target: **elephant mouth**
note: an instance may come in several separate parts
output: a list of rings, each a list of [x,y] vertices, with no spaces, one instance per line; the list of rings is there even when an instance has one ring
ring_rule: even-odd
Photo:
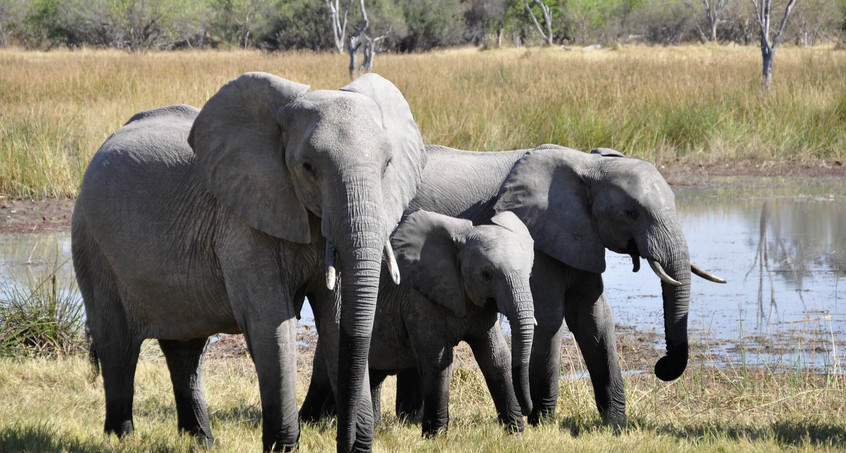
[[[627,244],[624,253],[628,254],[631,257],[633,266],[632,272],[637,273],[640,269],[640,254],[634,239],[630,239]]]

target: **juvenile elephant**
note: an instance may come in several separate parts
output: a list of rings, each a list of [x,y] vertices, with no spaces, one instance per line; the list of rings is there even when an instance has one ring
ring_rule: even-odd
[[[673,192],[654,166],[645,161],[625,157],[616,151],[601,148],[588,153],[553,145],[544,145],[535,149],[497,152],[469,152],[438,146],[427,146],[428,159],[421,185],[409,209],[424,209],[480,223],[488,222],[497,212],[512,211],[527,226],[534,240],[535,258],[531,279],[531,287],[537,321],[530,364],[531,410],[528,421],[533,424],[554,414],[557,402],[560,349],[564,322],[569,327],[579,345],[594,387],[596,404],[603,418],[612,423],[625,424],[625,395],[617,354],[613,319],[600,274],[605,271],[605,249],[632,256],[634,272],[639,270],[640,258],[645,258],[661,280],[667,353],[655,366],[656,376],[667,381],[678,378],[686,367],[688,355],[687,324],[691,271],[704,278],[719,282],[723,280],[691,264],[685,239],[677,220]],[[419,386],[403,380],[403,376],[414,379],[412,373],[398,377],[397,407],[408,411],[420,407]],[[324,370],[315,369],[312,385],[322,386]],[[301,414],[310,415],[320,411],[318,407],[302,407]]]
[[[448,403],[453,349],[460,341],[466,341],[470,346],[483,374],[494,401],[500,422],[513,431],[523,431],[521,405],[529,404],[528,370],[534,326],[533,305],[529,283],[533,259],[533,241],[524,224],[511,212],[502,212],[492,218],[490,224],[473,226],[472,222],[420,210],[407,215],[399,224],[391,239],[404,281],[398,286],[381,285],[373,333],[369,363],[375,417],[379,418],[379,389],[386,376],[401,370],[418,369],[424,403],[422,433],[429,436],[447,428],[449,419]],[[498,312],[506,315],[513,329],[511,358],[497,318]],[[305,405],[321,404],[326,393],[309,393]],[[512,385],[512,369],[517,386]]]
[[[262,406],[263,449],[287,450],[297,446],[299,431],[296,407],[296,315],[305,295],[327,291],[324,275],[335,271],[334,261],[346,281],[341,291],[340,329],[326,335],[344,352],[338,361],[325,364],[339,380],[338,450],[369,449],[372,442],[372,418],[368,387],[364,383],[382,256],[393,257],[388,238],[416,190],[426,160],[422,140],[404,97],[390,82],[376,75],[366,74],[339,91],[307,91],[309,87],[265,73],[246,73],[223,86],[200,111],[189,106],[172,106],[139,113],[104,142],[87,169],[73,214],[72,249],[74,266],[84,301],[94,351],[102,369],[106,399],[105,431],[120,436],[131,432],[134,373],[142,339],[157,338],[168,363],[176,399],[179,428],[195,435],[210,446],[213,442],[199,370],[208,336],[220,332],[244,332],[258,375]],[[391,262],[392,274],[398,278],[395,262]],[[332,267],[324,271],[327,256]]]

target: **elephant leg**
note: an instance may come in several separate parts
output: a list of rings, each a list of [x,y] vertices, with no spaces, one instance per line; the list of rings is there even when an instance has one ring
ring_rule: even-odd
[[[106,335],[95,336],[95,345],[101,368],[105,390],[106,408],[104,431],[108,434],[115,433],[119,438],[134,431],[133,415],[134,379],[140,349],[141,341],[129,337],[125,331],[119,332],[115,329]]]
[[[423,437],[430,437],[448,429],[449,417],[449,388],[451,377],[451,366],[453,359],[453,352],[451,347],[446,347],[434,351],[418,353],[418,367],[421,372],[421,378],[423,385],[424,402],[423,409],[422,431]]]
[[[384,381],[388,374],[386,371],[376,370],[371,369],[369,375],[370,388],[372,401],[374,426],[378,425],[381,419],[381,389]]]
[[[173,386],[177,410],[178,424],[179,429],[196,437],[201,444],[209,448],[213,447],[214,441],[210,426],[208,411],[203,388],[201,368],[209,338],[198,338],[186,341],[168,340],[159,339],[159,345],[164,355],[169,369]]]
[[[553,420],[556,410],[559,388],[559,368],[562,336],[564,331],[564,319],[565,267],[536,249],[535,262],[531,279],[531,286],[535,307],[535,317],[537,321],[531,355],[529,375],[533,409],[528,418],[530,425],[536,425],[546,419]]]
[[[423,385],[420,378],[420,374],[417,368],[412,368],[399,371],[396,378],[397,382],[395,410],[399,420],[407,420],[412,418],[423,409]]]
[[[615,330],[612,312],[603,288],[601,276],[597,274],[590,274],[582,280],[583,284],[573,288],[566,294],[565,319],[577,342],[584,358],[594,388],[596,404],[601,415],[606,422],[620,426],[626,424],[625,405],[625,394],[617,352]]]
[[[306,396],[300,408],[299,417],[301,421],[315,423],[324,418],[328,418],[336,415],[336,409],[334,396],[328,370],[326,366],[321,343],[323,342],[318,338],[313,361],[313,369],[311,378]]]
[[[520,406],[517,400],[512,382],[510,352],[506,341],[498,322],[480,337],[471,337],[468,341],[478,364],[484,376],[496,408],[499,421],[510,433],[523,432],[524,428],[523,420]]]

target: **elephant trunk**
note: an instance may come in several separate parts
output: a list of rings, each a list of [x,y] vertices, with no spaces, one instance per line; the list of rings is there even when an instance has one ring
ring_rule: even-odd
[[[535,326],[534,307],[532,296],[528,283],[517,285],[512,282],[512,288],[513,306],[506,312],[512,331],[512,354],[511,358],[512,368],[512,380],[515,393],[523,414],[528,416],[532,411],[532,402],[530,388],[529,373],[531,353]]]
[[[654,244],[665,244],[661,249],[661,253],[650,253],[652,260],[659,265],[652,268],[659,274],[662,269],[665,275],[662,279],[662,294],[664,313],[665,334],[667,350],[666,356],[659,359],[655,366],[655,373],[658,378],[665,381],[671,381],[680,377],[686,368],[688,357],[688,335],[687,330],[690,295],[690,281],[691,269],[687,244],[680,228],[673,222],[672,228],[665,228],[661,240],[649,241]]]
[[[345,183],[346,191],[342,206],[346,206],[346,212],[341,212],[337,231],[341,232],[333,242],[338,252],[341,283],[341,300],[337,407],[338,419],[337,439],[339,451],[369,450],[372,444],[372,430],[373,420],[369,401],[362,397],[365,387],[369,350],[377,298],[384,244],[387,239],[381,207],[370,199],[371,194],[382,194],[377,179],[365,177],[353,178]]]

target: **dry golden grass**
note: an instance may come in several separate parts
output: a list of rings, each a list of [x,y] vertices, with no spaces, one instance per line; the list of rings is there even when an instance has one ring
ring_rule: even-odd
[[[416,451],[449,452],[621,451],[632,452],[675,451],[797,451],[840,450],[846,448],[846,393],[841,376],[825,376],[803,371],[775,373],[757,369],[711,367],[706,360],[694,359],[683,377],[670,384],[658,380],[650,373],[626,375],[629,424],[620,434],[600,423],[593,401],[593,392],[578,355],[564,356],[562,372],[575,371],[574,376],[561,381],[558,412],[555,420],[538,427],[528,427],[523,435],[508,435],[497,424],[493,406],[479,370],[466,362],[453,371],[450,431],[432,440],[421,439],[419,423],[400,424],[393,415],[394,379],[389,378],[383,391],[384,420],[376,430],[374,452],[401,452]],[[153,342],[146,343],[136,377],[135,414],[136,433],[123,441],[102,434],[104,404],[101,378],[90,383],[88,363],[80,356],[55,360],[0,358],[0,399],[4,405],[0,425],[0,451],[153,451],[182,452],[197,451],[190,438],[177,433],[175,408],[166,365]],[[256,451],[261,444],[260,405],[255,370],[247,357],[217,357],[211,357],[204,366],[204,379],[218,452]],[[335,427],[333,421],[302,425],[301,452],[335,451]],[[299,378],[300,399],[306,388],[308,369],[302,369]]]
[[[774,85],[769,96],[762,96],[759,89],[760,53],[756,47],[689,46],[665,48],[625,47],[615,50],[506,49],[493,51],[462,49],[411,55],[379,55],[376,70],[397,84],[409,101],[426,142],[477,150],[522,148],[548,142],[583,149],[606,146],[655,161],[675,160],[707,162],[753,158],[775,161],[843,160],[846,138],[846,52],[825,48],[782,48],[776,57]],[[200,107],[225,82],[247,71],[266,71],[320,88],[337,88],[348,82],[346,56],[330,53],[264,53],[257,51],[207,51],[131,54],[113,50],[30,52],[0,49],[0,196],[43,198],[74,197],[87,162],[105,138],[137,111],[180,102]]]

